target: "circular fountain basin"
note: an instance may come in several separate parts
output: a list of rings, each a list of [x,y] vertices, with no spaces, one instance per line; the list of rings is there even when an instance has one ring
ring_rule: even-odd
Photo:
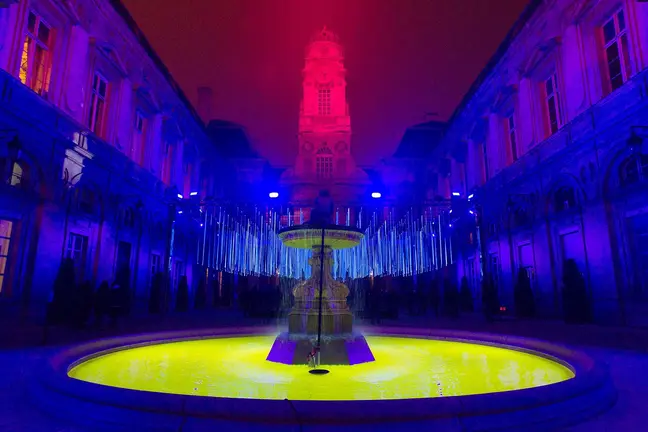
[[[274,342],[273,336],[243,336],[165,343],[121,350],[98,356],[76,366],[67,373],[72,378],[103,385],[144,391],[230,398],[244,398],[335,401],[404,399],[470,395],[515,390],[557,383],[574,377],[574,372],[564,365],[549,359],[521,351],[454,341],[445,341],[388,336],[370,336],[366,337],[376,361],[355,365],[327,366],[331,373],[326,377],[316,377],[307,373],[309,367],[283,364],[266,361],[267,350]]]
[[[281,425],[356,425],[364,423],[417,421],[446,430],[497,430],[521,427],[542,430],[576,422],[611,406],[616,394],[605,369],[580,352],[543,342],[520,338],[460,332],[432,332],[419,329],[383,329],[382,334],[366,335],[376,361],[352,366],[329,366],[331,373],[321,376],[309,374],[308,367],[269,362],[264,359],[275,337],[252,329],[235,331],[176,333],[138,336],[99,341],[67,349],[50,359],[34,386],[34,393],[41,405],[58,415],[69,413],[94,425],[118,426],[135,425],[163,430],[188,430],[215,427],[224,422],[242,422]]]

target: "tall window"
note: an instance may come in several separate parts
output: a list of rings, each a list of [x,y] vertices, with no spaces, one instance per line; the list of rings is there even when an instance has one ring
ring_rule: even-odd
[[[100,137],[103,134],[106,100],[108,85],[106,79],[98,73],[94,72],[91,95],[90,108],[88,114],[88,125],[91,131]]]
[[[145,136],[145,127],[146,119],[139,110],[136,111],[134,132],[131,149],[131,157],[133,160],[142,164],[144,163],[146,149]]]
[[[69,233],[65,253],[65,257],[73,260],[75,268],[75,275],[78,281],[83,281],[87,253],[88,237],[73,233]]]
[[[330,88],[318,88],[318,111],[319,115],[331,115],[331,92]]]
[[[317,177],[321,179],[326,179],[332,177],[333,169],[333,156],[331,151],[328,147],[324,147],[319,149],[316,155],[316,169]]]
[[[151,257],[151,277],[155,276],[157,273],[161,271],[161,256],[158,254],[152,254]]]
[[[26,33],[23,44],[19,74],[20,81],[42,96],[46,96],[49,90],[52,64],[51,61],[51,43],[52,35],[51,28],[43,21],[41,17],[30,11],[28,16]]]
[[[557,77],[555,71],[545,82],[545,100],[547,112],[548,129],[551,134],[556,133],[562,125],[562,117],[560,107],[560,98]]]
[[[514,113],[511,113],[507,119],[508,143],[510,147],[511,155],[513,161],[517,161],[518,157],[517,142],[516,127],[514,117]]]
[[[602,29],[608,78],[611,90],[615,90],[621,86],[630,76],[630,61],[627,30],[623,10],[619,10],[604,24]]]
[[[2,292],[4,279],[6,272],[8,269],[7,262],[9,257],[9,251],[12,229],[12,222],[7,220],[0,220],[0,293]]]

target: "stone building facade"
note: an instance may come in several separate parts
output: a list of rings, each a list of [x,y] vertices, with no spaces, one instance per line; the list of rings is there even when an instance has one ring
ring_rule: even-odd
[[[459,246],[458,276],[466,275],[479,299],[481,269],[496,279],[501,303],[512,305],[515,275],[520,268],[528,270],[540,314],[547,316],[561,315],[562,272],[565,260],[574,259],[585,278],[596,322],[648,325],[648,155],[648,97],[648,3],[631,0],[533,0],[451,118],[445,138],[433,156],[440,175],[435,189],[457,196],[457,208],[472,209],[461,217],[473,218],[476,210],[483,247],[479,251],[476,230],[455,233]]]
[[[170,269],[172,290],[184,274],[191,287],[198,221],[192,216],[199,201],[216,197],[222,192],[217,176],[221,162],[196,113],[119,0],[16,0],[0,3],[0,218],[0,302],[29,307],[49,300],[59,265],[64,257],[74,259],[77,280],[98,284],[105,280],[111,282],[119,269],[130,269],[132,296],[143,301],[148,296],[152,274]]]

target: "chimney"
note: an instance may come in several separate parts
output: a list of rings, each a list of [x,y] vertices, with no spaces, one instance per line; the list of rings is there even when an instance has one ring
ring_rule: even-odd
[[[197,110],[199,115],[206,124],[212,119],[213,93],[212,88],[208,87],[198,87],[198,101]]]

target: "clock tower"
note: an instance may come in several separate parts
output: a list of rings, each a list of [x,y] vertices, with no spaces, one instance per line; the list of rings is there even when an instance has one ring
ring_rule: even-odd
[[[303,95],[300,108],[298,139],[298,154],[294,167],[286,171],[282,177],[282,183],[290,189],[292,204],[310,206],[321,189],[327,189],[331,193],[336,204],[349,205],[360,199],[369,182],[366,173],[357,167],[350,151],[351,125],[346,94],[346,74],[343,51],[337,36],[325,28],[314,35],[306,50],[305,66],[303,70]]]

